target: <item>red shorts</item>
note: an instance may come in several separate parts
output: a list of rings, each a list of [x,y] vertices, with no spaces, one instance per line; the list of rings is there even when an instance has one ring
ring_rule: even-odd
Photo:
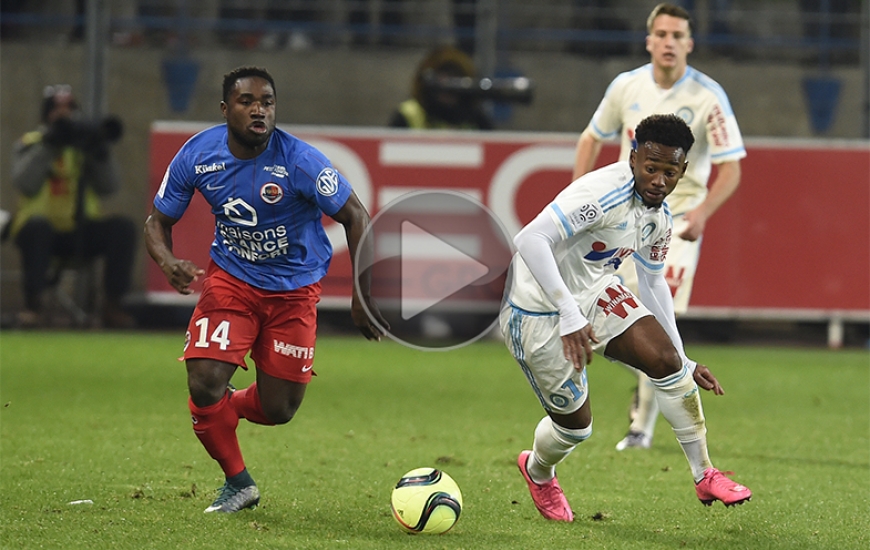
[[[311,380],[316,336],[316,306],[322,289],[319,282],[291,291],[268,291],[256,288],[230,275],[211,262],[203,284],[203,289],[188,326],[183,356],[184,360],[206,358],[235,364],[247,369],[245,357],[249,350],[256,367],[273,377],[306,384]]]

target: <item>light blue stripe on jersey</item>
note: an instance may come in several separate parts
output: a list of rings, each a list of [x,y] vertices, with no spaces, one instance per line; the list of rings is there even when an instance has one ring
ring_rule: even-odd
[[[664,264],[652,264],[648,262],[635,251],[632,255],[633,259],[644,266],[649,270],[655,272],[659,272],[663,270]]]
[[[732,155],[736,153],[745,153],[745,147],[738,147],[733,149],[723,152],[711,155],[711,159],[714,159]]]
[[[620,81],[634,77],[639,73],[649,73],[649,78],[654,79],[652,68],[652,63],[648,63],[636,68],[619,74],[611,83],[605,91],[605,97],[611,90],[611,88],[615,86]]]
[[[568,237],[573,237],[574,233],[573,229],[562,211],[559,206],[554,203],[551,203],[551,208],[555,213],[562,224],[565,231]]]
[[[608,97],[613,87],[620,81],[631,77],[641,71],[650,71],[651,75],[651,63],[630,71],[619,74],[608,86],[603,97]],[[621,126],[612,132],[604,132],[596,123],[598,112],[598,108],[593,115],[590,125],[596,134],[603,140],[608,140],[618,137],[622,130]]]
[[[618,136],[621,132],[621,128],[613,132],[607,133],[604,132],[596,125],[594,120],[592,120],[592,126],[596,134],[603,140],[612,139]]]
[[[511,305],[511,315],[508,324],[512,348],[512,354],[519,365],[545,410],[551,411],[547,404],[528,365],[526,364],[524,351],[522,345],[522,329],[523,313],[519,309]]]
[[[672,86],[672,89],[677,86],[678,86],[689,78],[693,78],[692,74],[698,72],[691,67],[692,66],[687,66],[687,69],[683,76]],[[652,65],[648,64],[648,65],[652,71]]]
[[[725,116],[733,116],[733,110],[728,99],[727,95],[722,87],[715,81],[708,76],[700,72],[689,66],[684,78],[689,77],[703,87],[711,91],[716,97],[725,112]]]
[[[599,203],[604,213],[630,200],[634,191],[634,177],[630,181],[621,187],[606,194],[599,199]]]

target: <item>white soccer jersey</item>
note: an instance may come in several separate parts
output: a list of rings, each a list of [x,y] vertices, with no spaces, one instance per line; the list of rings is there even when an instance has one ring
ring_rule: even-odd
[[[615,139],[619,134],[621,141],[620,160],[627,160],[634,141],[634,130],[640,121],[653,114],[677,114],[690,126],[696,141],[687,156],[688,170],[668,200],[675,214],[681,214],[700,204],[706,196],[711,164],[742,159],[746,154],[739,127],[726,94],[720,85],[708,76],[688,65],[685,75],[669,90],[661,89],[654,80],[652,63],[621,74],[612,81],[587,127],[599,140]]]
[[[633,254],[636,261],[647,271],[653,273],[663,272],[665,259],[671,238],[672,219],[666,202],[659,208],[648,208],[634,189],[635,181],[628,162],[618,162],[587,174],[570,184],[545,208],[558,227],[563,239],[555,244],[553,251],[561,275],[575,301],[586,316],[603,289],[615,280],[613,274],[626,257]],[[512,260],[513,275],[508,292],[508,300],[517,307],[530,312],[548,313],[556,311],[556,306],[550,301],[521,256],[517,253]]]

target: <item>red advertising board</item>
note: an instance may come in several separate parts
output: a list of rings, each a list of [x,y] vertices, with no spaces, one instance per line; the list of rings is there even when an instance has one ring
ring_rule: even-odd
[[[748,140],[741,187],[708,224],[690,309],[716,308],[839,311],[857,313],[870,311],[870,143],[848,142]],[[548,133],[454,132],[283,126],[286,130],[319,148],[347,178],[372,215],[402,194],[420,190],[450,190],[465,193],[489,207],[512,235],[528,222],[570,181],[576,135]],[[198,194],[174,231],[174,253],[205,267],[215,223],[207,205]],[[208,125],[200,123],[155,122],[152,126],[150,160],[150,187],[155,194],[172,157],[189,137]],[[323,281],[324,307],[348,305],[353,280],[342,228],[325,217],[326,227],[336,252],[329,273]],[[152,301],[180,301],[154,263],[148,262],[147,291]],[[605,145],[599,164],[616,160],[617,145]]]

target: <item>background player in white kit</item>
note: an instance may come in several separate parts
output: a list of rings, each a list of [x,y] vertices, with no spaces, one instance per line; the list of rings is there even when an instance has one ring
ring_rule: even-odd
[[[686,358],[673,313],[673,302],[663,273],[673,222],[665,200],[686,170],[686,156],[694,141],[690,128],[677,115],[652,115],[636,127],[638,145],[626,162],[619,162],[592,172],[571,184],[513,239],[519,252],[514,256],[500,324],[506,343],[547,413],[535,429],[533,450],[520,452],[517,463],[539,512],[549,520],[573,521],[573,512],[555,476],[555,466],[592,433],[592,417],[586,377],[586,367],[595,352],[643,371],[650,377],[663,415],[669,421],[690,465],[698,498],[707,506],[720,499],[727,507],[750,500],[751,490],[729,479],[712,465],[707,451],[706,426],[698,386],[721,395],[722,388],[707,368]],[[615,273],[623,259],[633,253],[636,259],[640,299],[621,284]]]
[[[693,48],[691,17],[682,7],[662,2],[653,9],[647,21],[646,49],[651,54],[651,63],[618,75],[609,86],[591,121],[578,140],[573,178],[576,179],[592,170],[600,152],[603,140],[619,137],[621,141],[620,160],[628,160],[634,139],[633,128],[646,116],[657,113],[675,113],[688,123],[697,141],[688,156],[688,170],[667,201],[674,219],[674,237],[667,257],[665,276],[674,297],[675,314],[680,315],[687,310],[700,251],[701,237],[708,219],[734,193],[740,182],[740,161],[746,154],[739,128],[726,94],[719,84],[687,64],[687,57]],[[617,449],[650,447],[659,410],[649,381],[642,373],[638,375],[638,388],[631,409],[631,425],[625,438],[617,444]],[[619,272],[624,284],[636,292],[637,281],[630,259]],[[717,173],[708,190],[707,183],[711,173],[711,164],[717,164]]]

